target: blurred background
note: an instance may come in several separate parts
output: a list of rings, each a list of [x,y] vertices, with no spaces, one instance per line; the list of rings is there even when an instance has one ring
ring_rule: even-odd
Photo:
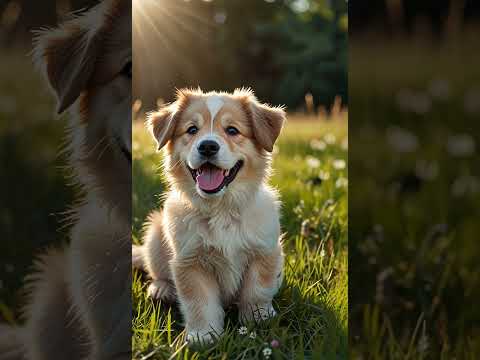
[[[201,85],[204,90],[218,89],[231,90],[239,86],[251,86],[263,101],[285,105],[292,111],[306,108],[305,95],[310,110],[316,112],[319,106],[329,110],[336,101],[337,106],[348,104],[347,83],[347,3],[343,0],[219,0],[207,1],[195,0],[183,1],[172,0],[148,1],[134,2],[134,30],[133,34],[134,58],[134,97],[141,99],[146,109],[154,108],[156,100],[171,101],[175,88]]]
[[[66,216],[74,196],[74,190],[69,184],[65,176],[66,155],[62,153],[66,122],[65,116],[58,117],[55,113],[54,99],[38,71],[34,67],[31,56],[32,46],[32,31],[40,28],[55,26],[68,16],[69,11],[93,5],[98,1],[86,1],[50,0],[40,1],[0,0],[0,164],[0,321],[13,322],[25,298],[20,291],[24,277],[28,272],[35,256],[48,246],[66,241],[69,228]]]
[[[478,258],[480,251],[477,240],[480,199],[480,177],[478,163],[480,100],[480,51],[478,47],[480,8],[479,1],[460,0],[412,1],[408,0],[349,1],[349,116],[350,195],[349,199],[350,351],[355,358],[382,359],[456,359],[476,358],[480,352],[480,311],[475,305],[480,295]]]

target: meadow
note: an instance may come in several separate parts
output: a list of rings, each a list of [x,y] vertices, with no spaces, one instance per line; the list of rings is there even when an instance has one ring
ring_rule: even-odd
[[[350,47],[350,158],[349,180],[352,185],[349,207],[350,303],[350,351],[353,358],[376,359],[475,359],[480,351],[480,313],[476,304],[479,298],[478,237],[478,212],[480,189],[478,162],[480,99],[478,62],[480,53],[472,50],[477,38],[466,35],[441,44],[423,38],[401,39],[388,42],[375,36],[353,40]]]
[[[348,257],[347,220],[348,212],[347,113],[342,113],[338,118],[330,119],[299,114],[290,114],[288,123],[275,147],[273,167],[275,171],[270,183],[279,189],[282,199],[282,228],[286,235],[284,245],[286,255],[284,283],[274,301],[278,316],[264,323],[251,323],[244,327],[239,324],[235,307],[227,310],[225,334],[213,345],[200,348],[189,348],[185,342],[182,320],[178,308],[153,301],[146,294],[148,279],[141,272],[134,271],[132,290],[133,316],[133,332],[132,347],[133,359],[346,359],[348,355]],[[133,242],[140,243],[142,225],[148,213],[153,209],[161,207],[161,197],[166,185],[160,169],[161,154],[156,152],[152,139],[145,129],[141,120],[133,125],[133,200]]]

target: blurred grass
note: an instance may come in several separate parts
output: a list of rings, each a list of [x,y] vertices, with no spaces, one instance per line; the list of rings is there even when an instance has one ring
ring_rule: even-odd
[[[139,359],[146,355],[156,359],[176,358],[243,359],[263,358],[263,351],[274,338],[281,345],[273,351],[272,359],[306,358],[343,359],[348,358],[348,301],[347,198],[347,128],[345,119],[327,122],[301,115],[292,115],[276,147],[273,165],[275,172],[270,182],[280,190],[283,202],[282,227],[287,234],[285,242],[286,259],[284,284],[274,301],[280,316],[264,324],[250,324],[248,331],[256,331],[256,339],[251,339],[248,335],[239,335],[236,309],[232,308],[227,311],[226,331],[219,341],[211,347],[193,350],[185,347],[182,320],[177,308],[154,303],[146,296],[146,279],[135,271],[132,289],[134,310],[132,343],[134,358]],[[156,153],[153,142],[145,131],[142,123],[138,122],[133,126],[133,225],[134,243],[139,241],[141,226],[148,212],[161,205],[160,196],[164,190],[165,183],[159,168],[161,155]]]
[[[350,180],[354,187],[350,195],[349,211],[350,253],[350,346],[353,357],[373,359],[452,359],[475,358],[480,351],[480,311],[474,305],[480,296],[478,258],[478,207],[480,203],[478,160],[480,100],[480,69],[478,65],[480,54],[474,47],[476,40],[466,37],[458,41],[434,44],[427,41],[414,39],[384,42],[373,39],[352,41],[350,48],[350,111],[351,115]]]

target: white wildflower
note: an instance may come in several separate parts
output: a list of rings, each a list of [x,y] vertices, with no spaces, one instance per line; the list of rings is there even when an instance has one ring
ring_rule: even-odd
[[[246,335],[248,331],[247,327],[243,326],[238,329],[238,333],[241,335]]]
[[[473,138],[468,134],[460,134],[454,135],[449,137],[447,144],[447,151],[453,156],[458,157],[462,157],[472,155],[475,151],[475,142]]]
[[[399,127],[392,127],[387,130],[387,140],[390,146],[395,150],[400,153],[407,153],[412,152],[416,150],[418,146],[418,139],[414,134],[407,130],[403,129]]]
[[[429,112],[431,108],[431,100],[427,93],[417,93],[415,97],[413,99],[411,106],[412,111],[417,114],[421,115],[425,114]]]
[[[319,174],[319,178],[323,181],[329,180],[330,176],[329,172],[321,170]]]
[[[269,359],[272,353],[272,349],[268,347],[267,347],[263,349],[263,355],[265,358]]]
[[[335,159],[332,164],[335,169],[340,170],[345,169],[346,165],[346,164],[345,160],[341,159]]]
[[[310,143],[310,147],[314,150],[322,151],[326,149],[327,145],[324,141],[316,139],[312,139]]]
[[[336,188],[347,187],[348,185],[348,180],[346,178],[342,177],[340,177],[340,179],[339,177],[335,183]]]
[[[324,140],[327,144],[331,145],[335,143],[336,142],[336,138],[334,134],[330,133],[328,133],[324,136]]]
[[[249,334],[249,338],[251,339],[255,339],[257,335],[255,331],[253,331]]]
[[[402,89],[397,93],[396,98],[397,104],[402,111],[406,111],[415,113],[420,115],[425,114],[429,112],[431,108],[431,99],[429,94],[421,92],[415,92],[411,90],[407,89]]]
[[[450,85],[447,80],[443,79],[433,79],[429,86],[429,92],[433,98],[435,98],[441,100],[447,100],[450,96],[451,91],[450,90]]]
[[[431,180],[436,178],[438,174],[438,164],[435,162],[428,162],[424,160],[418,160],[416,164],[415,171],[416,175],[420,178],[426,180]]]
[[[429,345],[429,341],[428,337],[424,334],[420,337],[418,344],[418,350],[421,354],[422,353],[428,350]]]
[[[306,159],[307,165],[311,168],[318,168],[320,165],[320,160],[316,158],[311,156],[307,156]]]

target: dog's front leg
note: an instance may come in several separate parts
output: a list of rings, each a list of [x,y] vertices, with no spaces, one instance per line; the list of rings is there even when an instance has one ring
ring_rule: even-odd
[[[189,261],[186,264],[175,260],[172,264],[172,269],[176,288],[180,305],[186,324],[186,334],[188,342],[197,343],[208,343],[213,341],[214,337],[219,335],[223,332],[224,316],[224,311],[221,303],[218,283],[213,274],[207,272],[200,266]]]
[[[265,255],[260,255],[251,260],[244,276],[240,293],[239,312],[240,320],[244,322],[254,320],[256,321],[265,320],[276,315],[272,302],[274,296],[278,291],[281,285],[283,277],[283,255],[280,247],[272,253]]]

